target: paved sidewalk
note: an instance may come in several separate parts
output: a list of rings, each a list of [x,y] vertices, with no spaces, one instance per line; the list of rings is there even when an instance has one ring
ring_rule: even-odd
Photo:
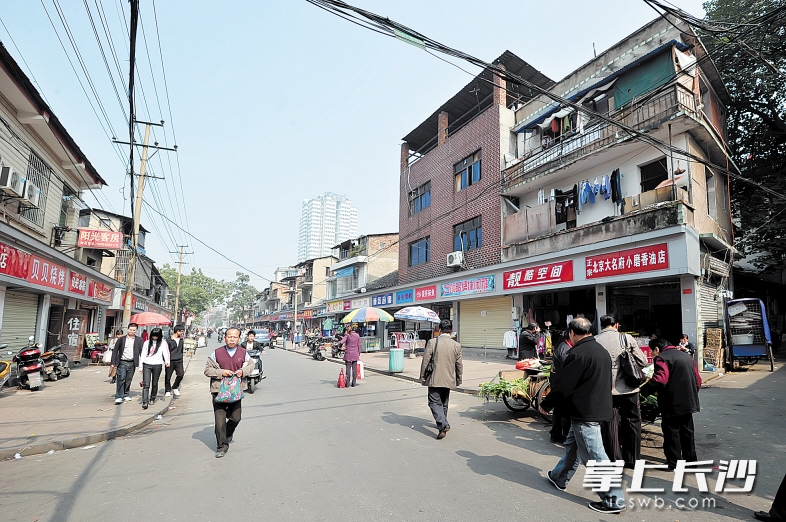
[[[54,382],[46,381],[40,391],[32,392],[26,389],[20,390],[15,387],[5,387],[0,390],[0,407],[3,413],[0,423],[0,460],[12,459],[17,452],[24,456],[45,453],[49,451],[82,447],[126,435],[147,425],[155,419],[157,415],[166,413],[175,398],[164,398],[164,376],[162,371],[158,401],[146,411],[141,408],[141,374],[136,373],[131,391],[132,401],[116,406],[114,402],[115,385],[108,379],[109,366],[87,366],[86,361],[74,366],[69,377]],[[191,358],[186,357],[183,361],[187,371]]]

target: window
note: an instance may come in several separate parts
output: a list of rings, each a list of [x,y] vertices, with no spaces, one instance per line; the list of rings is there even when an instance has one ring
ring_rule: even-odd
[[[482,246],[482,229],[481,216],[477,217],[454,226],[454,251],[466,251],[476,249]]]
[[[430,238],[427,237],[409,244],[409,266],[414,266],[426,263],[430,260]]]
[[[714,174],[710,169],[706,169],[706,179],[707,201],[708,215],[714,219],[717,219],[717,203],[716,182]]]
[[[409,199],[409,203],[410,215],[413,215],[430,206],[430,181],[410,192]]]
[[[35,153],[31,151],[30,154],[27,172],[27,179],[28,183],[32,183],[40,189],[40,194],[37,208],[26,209],[21,215],[24,219],[43,228],[47,196],[49,185],[49,181],[54,175],[53,171],[49,165],[44,162],[42,158]]]
[[[481,150],[469,156],[454,166],[455,184],[455,191],[457,192],[467,187],[480,181],[481,177]]]
[[[665,181],[670,177],[667,169],[666,158],[664,158],[640,167],[641,177],[641,191],[646,192],[655,189],[661,182]]]
[[[73,202],[78,195],[66,185],[63,186],[63,194],[61,200],[61,204],[59,222],[59,227],[68,227],[70,222],[70,218],[73,207]]]

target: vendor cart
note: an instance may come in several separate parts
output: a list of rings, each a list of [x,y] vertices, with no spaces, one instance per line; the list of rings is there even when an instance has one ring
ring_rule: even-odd
[[[725,313],[727,342],[728,348],[728,361],[729,365],[740,364],[755,364],[762,358],[768,359],[770,364],[770,371],[774,371],[774,360],[771,337],[765,306],[761,300],[756,298],[746,298],[726,301]]]

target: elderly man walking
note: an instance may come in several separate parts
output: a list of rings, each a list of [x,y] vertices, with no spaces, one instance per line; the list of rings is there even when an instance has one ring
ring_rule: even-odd
[[[435,330],[436,337],[431,339],[427,344],[421,365],[420,378],[423,385],[428,386],[428,403],[436,422],[438,431],[437,439],[443,439],[450,428],[447,418],[449,397],[451,388],[456,388],[462,383],[463,365],[461,348],[460,344],[451,338],[452,328],[452,322],[446,319],[441,321],[439,326]],[[434,370],[429,374],[426,369],[432,359],[434,363]]]

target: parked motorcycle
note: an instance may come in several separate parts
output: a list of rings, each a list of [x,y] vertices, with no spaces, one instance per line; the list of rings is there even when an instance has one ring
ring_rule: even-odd
[[[0,391],[6,383],[10,379],[11,373],[11,361],[6,361],[0,360]],[[8,343],[0,345],[0,351],[8,347]]]
[[[267,377],[263,375],[263,363],[260,355],[261,351],[257,349],[248,350],[249,357],[254,360],[254,366],[251,374],[248,378],[248,393],[253,394],[255,390],[255,385],[265,378]]]
[[[340,340],[337,335],[335,338],[326,338],[328,341],[332,349],[332,357],[337,358],[343,358],[345,353],[345,347],[342,345],[340,345]]]
[[[309,349],[309,352],[315,360],[322,361],[326,360],[326,351],[328,347],[326,344],[319,342],[313,342],[308,345]]]
[[[33,344],[34,336],[30,336],[28,340],[28,345],[20,350],[11,360],[17,364],[17,376],[20,388],[26,387],[33,391],[39,391],[43,381],[44,363],[41,357],[40,344]]]
[[[55,381],[59,378],[64,378],[70,375],[69,361],[67,355],[62,352],[62,349],[65,344],[61,344],[44,353],[40,356],[44,363],[44,373],[48,380]]]

